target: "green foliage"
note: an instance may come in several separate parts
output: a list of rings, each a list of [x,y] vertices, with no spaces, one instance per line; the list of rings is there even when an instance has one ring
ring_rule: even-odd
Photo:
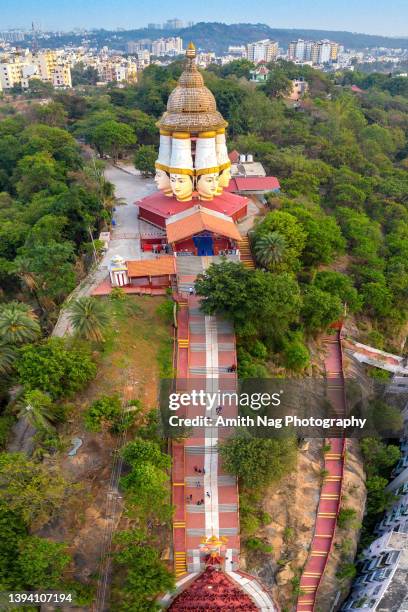
[[[47,523],[56,513],[60,508],[67,494],[68,485],[56,470],[52,474],[44,465],[34,462],[21,453],[0,453],[0,481],[2,485],[0,489],[0,506],[5,507],[11,512],[16,513],[28,527],[38,528]]]
[[[364,466],[368,476],[371,477],[377,475],[385,476],[390,474],[390,470],[396,463],[401,456],[401,452],[398,446],[394,445],[387,445],[378,438],[369,437],[361,439],[360,444],[364,459]]]
[[[172,515],[172,509],[170,505],[168,485],[169,477],[168,473],[171,463],[170,457],[162,452],[158,443],[151,440],[137,438],[126,445],[122,451],[122,455],[125,461],[130,467],[129,473],[121,478],[120,483],[126,494],[127,501],[131,509],[130,512],[144,521],[148,519],[162,521],[169,521]]]
[[[141,145],[137,150],[134,157],[134,162],[135,168],[141,171],[144,176],[152,176],[155,172],[155,162],[157,158],[157,153],[156,148],[152,145]]]
[[[297,372],[304,370],[310,363],[310,356],[301,334],[297,333],[292,335],[284,344],[283,353],[283,361],[285,368]]]
[[[133,610],[139,612],[152,612],[160,609],[155,600],[158,594],[173,590],[175,586],[173,576],[168,570],[160,559],[159,552],[152,546],[150,541],[143,532],[136,530],[119,532],[116,537],[118,548],[114,559],[124,573],[123,584],[120,589],[120,597],[116,597],[116,608],[121,612]]]
[[[173,317],[175,302],[169,299],[159,305],[156,310],[157,315],[164,321],[169,324],[173,322]]]
[[[25,583],[35,590],[58,588],[61,583],[61,575],[70,561],[70,557],[66,552],[66,545],[35,536],[30,536],[19,541],[19,553],[17,563],[18,569],[24,578]]]
[[[307,330],[313,333],[325,330],[331,324],[340,319],[343,313],[343,306],[339,297],[320,289],[314,285],[310,285],[305,291],[301,315]]]
[[[98,432],[108,427],[112,431],[117,431],[121,424],[122,416],[122,404],[120,398],[117,396],[109,396],[105,395],[94,401],[84,414],[84,420],[86,429],[94,432]]]
[[[0,342],[6,345],[18,346],[37,339],[41,331],[37,318],[32,309],[23,303],[9,302],[10,303],[0,305]]]
[[[104,328],[109,324],[109,316],[103,302],[97,298],[87,296],[83,296],[70,303],[69,310],[69,317],[75,333],[78,337],[89,341],[102,342],[104,338],[103,333]]]
[[[337,523],[339,528],[344,529],[352,527],[354,524],[357,513],[355,509],[351,508],[342,507],[339,512],[337,519]]]
[[[271,234],[278,234],[280,242],[279,247],[281,252],[280,259],[282,261],[277,261],[274,268],[278,270],[278,263],[280,270],[298,270],[300,265],[299,260],[306,243],[306,234],[294,216],[287,212],[281,211],[274,211],[267,214],[261,222],[256,227],[254,231],[253,238],[255,246],[258,240]]]
[[[356,575],[357,574],[357,570],[354,564],[349,562],[350,563],[342,563],[338,569],[336,573],[336,576],[341,582],[346,581],[352,580]]]
[[[133,130],[126,124],[111,119],[106,121],[99,123],[92,132],[91,138],[92,142],[96,147],[100,154],[108,154],[112,156],[115,162],[117,161],[121,154],[128,148],[136,143],[136,136]]]
[[[251,437],[236,436],[227,440],[220,445],[220,452],[225,470],[237,476],[244,487],[248,489],[255,489],[267,486],[273,482],[279,481],[281,477],[292,469],[296,460],[296,443],[293,438],[277,439],[249,438]]]
[[[39,390],[33,389],[35,390],[27,391],[19,402],[20,409],[19,412],[19,418],[24,418],[34,427],[40,429],[51,429],[51,423],[56,420],[56,415],[53,409],[54,408],[54,404],[50,396]]]
[[[28,390],[39,389],[48,394],[55,399],[63,396],[68,397],[82,389],[96,374],[96,367],[89,353],[85,348],[75,347],[69,348],[64,340],[57,338],[51,338],[35,345],[31,344],[27,345],[20,350],[17,366],[20,381]]]
[[[349,276],[335,271],[318,271],[314,278],[313,284],[318,288],[333,295],[335,295],[340,299],[342,303],[346,304],[347,308],[350,312],[357,312],[361,309],[362,301]]]

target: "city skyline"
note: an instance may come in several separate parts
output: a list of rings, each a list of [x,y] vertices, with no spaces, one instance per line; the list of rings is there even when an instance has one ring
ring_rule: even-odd
[[[347,31],[388,36],[408,36],[408,4],[403,0],[377,0],[374,12],[371,0],[361,0],[357,3],[352,0],[342,0],[328,10],[327,0],[315,0],[312,6],[309,0],[288,0],[284,3],[267,0],[258,0],[255,6],[242,2],[237,3],[232,0],[223,0],[221,12],[219,0],[208,0],[204,8],[183,0],[171,3],[160,0],[153,0],[141,6],[126,0],[121,0],[114,4],[105,0],[89,0],[86,5],[80,0],[63,1],[56,4],[48,0],[43,0],[39,3],[34,0],[21,0],[17,17],[15,8],[10,5],[2,8],[2,29],[17,28],[28,29],[33,21],[42,30],[70,30],[75,28],[136,29],[144,27],[151,22],[163,22],[178,16],[183,22],[216,21],[228,23],[264,23],[274,28],[313,29]]]

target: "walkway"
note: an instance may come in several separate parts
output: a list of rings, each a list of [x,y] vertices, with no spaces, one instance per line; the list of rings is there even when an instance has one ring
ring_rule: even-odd
[[[187,406],[182,416],[190,418],[204,414],[212,419],[212,424],[201,429],[195,428],[191,436],[183,442],[174,441],[172,446],[173,460],[172,485],[175,514],[173,526],[175,570],[178,588],[191,583],[190,577],[200,574],[205,568],[206,552],[202,550],[202,539],[213,536],[226,538],[225,572],[235,583],[239,583],[243,591],[250,596],[260,610],[273,611],[274,607],[268,595],[253,578],[239,571],[239,552],[240,548],[238,492],[236,478],[223,472],[218,452],[219,439],[229,434],[227,430],[213,425],[217,418],[216,403],[211,410],[196,406]],[[236,362],[235,335],[231,324],[215,316],[206,316],[200,311],[198,297],[179,294],[177,380],[177,391],[202,389],[209,393],[236,390],[236,374],[228,372],[229,367]],[[188,257],[189,261],[180,265],[178,281],[186,292],[193,284],[196,275],[210,265],[213,258]],[[222,417],[230,418],[237,415],[237,405],[230,405],[222,407]],[[174,602],[171,609],[178,609]]]
[[[119,254],[127,260],[141,259],[140,240],[140,232],[151,231],[151,226],[147,226],[144,222],[140,222],[137,215],[137,209],[134,202],[155,190],[154,180],[148,180],[136,174],[128,172],[117,167],[108,165],[105,171],[106,178],[115,185],[115,197],[122,200],[124,204],[118,205],[114,214],[116,225],[112,227],[111,236],[108,249],[103,258],[98,265],[81,283],[73,292],[62,308],[52,335],[62,337],[71,333],[71,328],[66,306],[71,299],[93,294],[93,290],[100,286],[106,288],[104,282],[108,276],[108,263],[114,255]]]
[[[344,458],[346,443],[345,438],[330,438],[325,442],[330,449],[325,453],[324,464],[324,469],[326,473],[321,489],[314,534],[311,544],[309,556],[303,571],[300,582],[301,593],[298,599],[296,611],[301,612],[306,612],[314,610],[318,588],[325,570],[334,537],[341,498],[344,466]],[[327,350],[325,365],[327,381],[327,395],[332,407],[332,417],[343,416],[345,412],[344,379],[343,375],[340,330],[336,330],[335,335],[328,335],[324,339]]]
[[[408,359],[397,355],[391,354],[367,345],[349,339],[345,339],[344,344],[346,350],[353,358],[362,363],[386,370],[393,373],[408,376]]]

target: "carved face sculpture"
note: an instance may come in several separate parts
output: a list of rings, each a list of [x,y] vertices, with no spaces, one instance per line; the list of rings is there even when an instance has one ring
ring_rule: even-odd
[[[172,191],[170,183],[170,177],[168,173],[161,169],[157,168],[154,180],[158,189],[158,190],[162,191],[165,195],[172,195]]]
[[[219,187],[225,188],[228,187],[231,177],[231,171],[230,167],[226,167],[228,168],[223,169],[219,175],[219,179],[218,184],[219,182]]]
[[[202,174],[197,179],[197,189],[200,199],[207,200],[212,200],[217,191],[218,185],[218,173]]]
[[[170,176],[170,183],[172,191],[178,201],[184,201],[192,199],[193,188],[193,184],[192,177],[187,174],[175,174],[171,173]]]

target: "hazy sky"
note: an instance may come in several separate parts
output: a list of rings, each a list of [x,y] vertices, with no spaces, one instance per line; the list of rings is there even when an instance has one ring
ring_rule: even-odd
[[[219,21],[228,23],[247,22],[253,23],[262,22],[274,27],[293,28],[309,28],[343,30],[396,36],[401,35],[408,35],[408,0],[325,0],[231,0],[208,0],[203,1],[185,0],[20,0],[16,2],[8,0],[0,0],[0,29],[15,27],[29,27],[33,20],[42,29],[70,29],[76,27],[103,27],[109,29],[120,27],[128,29],[143,27],[149,22],[161,22],[176,16],[185,21]]]

